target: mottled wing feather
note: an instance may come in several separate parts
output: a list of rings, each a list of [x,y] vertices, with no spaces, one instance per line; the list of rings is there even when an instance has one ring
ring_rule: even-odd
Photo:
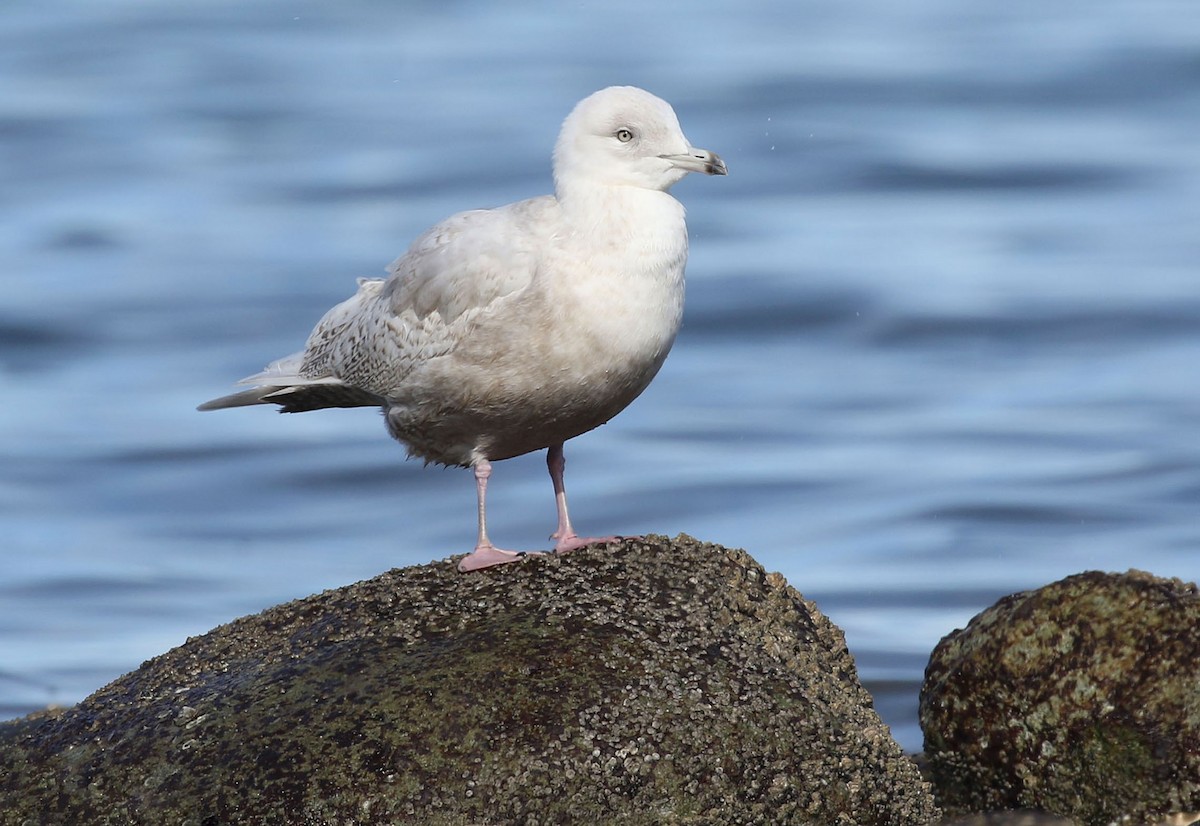
[[[293,366],[291,357],[274,362],[262,373],[248,380],[261,379],[273,381],[276,373],[292,370],[297,377],[312,380],[335,378],[354,384],[352,375],[369,371],[369,365],[359,364],[369,356],[369,351],[376,343],[372,339],[382,310],[378,299],[385,282],[381,279],[359,279],[357,293],[327,311],[311,332],[300,356],[300,364]]]

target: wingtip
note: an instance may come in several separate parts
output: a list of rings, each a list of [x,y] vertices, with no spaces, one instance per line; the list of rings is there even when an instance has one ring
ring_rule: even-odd
[[[201,412],[206,412],[221,409],[227,405],[220,404],[221,399],[212,399],[196,406],[196,411]]]
[[[270,388],[257,387],[207,401],[197,406],[196,410],[201,412],[267,403],[263,398],[263,394],[270,391]]]

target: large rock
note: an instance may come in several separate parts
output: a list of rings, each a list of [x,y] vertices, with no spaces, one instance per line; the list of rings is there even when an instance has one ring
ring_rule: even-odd
[[[1126,574],[1083,573],[1033,591],[1008,596],[941,641],[928,665],[920,707],[926,757],[940,805],[952,813],[1023,807],[1035,808],[1099,826],[1129,815],[1127,822],[1154,822],[1169,813],[1200,811],[1200,596],[1195,585],[1132,571]]]
[[[405,569],[240,619],[148,662],[59,716],[0,725],[0,807],[5,823],[180,824],[608,823],[925,824],[937,818],[928,790],[872,709],[839,630],[776,574],[768,574],[745,553],[682,538],[651,538],[560,557],[538,557],[476,574],[460,575],[447,561]]]

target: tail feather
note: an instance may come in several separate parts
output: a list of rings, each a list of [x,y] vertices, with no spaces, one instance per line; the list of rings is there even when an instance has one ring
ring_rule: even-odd
[[[198,410],[205,411],[262,404],[278,404],[283,412],[299,412],[335,407],[383,406],[387,401],[377,395],[345,383],[336,377],[308,378],[297,374],[303,354],[297,353],[271,363],[266,369],[259,373],[241,380],[238,384],[255,384],[251,388],[208,401],[198,406]]]
[[[275,388],[258,387],[210,400],[198,406],[197,411],[206,411],[267,403],[263,395]]]
[[[338,383],[318,383],[294,386],[260,386],[208,401],[198,406],[196,410],[205,411],[263,404],[278,404],[281,411],[290,413],[337,407],[342,408],[371,406],[380,407],[387,403],[384,398],[352,386]]]

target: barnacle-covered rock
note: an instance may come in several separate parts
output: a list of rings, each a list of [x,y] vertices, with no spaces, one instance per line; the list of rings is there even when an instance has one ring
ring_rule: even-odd
[[[1035,590],[1008,596],[941,641],[928,665],[920,706],[926,758],[940,804],[952,813],[1027,807],[1070,817],[1087,826],[1101,826],[1110,822],[1155,823],[1168,814],[1200,811],[1200,596],[1195,585],[1132,571],[1122,575],[1087,571]]]
[[[174,824],[621,823],[636,824],[925,824],[937,819],[928,789],[874,712],[839,630],[777,574],[767,574],[747,553],[680,538],[648,537],[559,557],[542,556],[464,576],[448,561],[404,569],[239,619],[154,659],[60,715],[0,724],[0,801],[3,823]]]

